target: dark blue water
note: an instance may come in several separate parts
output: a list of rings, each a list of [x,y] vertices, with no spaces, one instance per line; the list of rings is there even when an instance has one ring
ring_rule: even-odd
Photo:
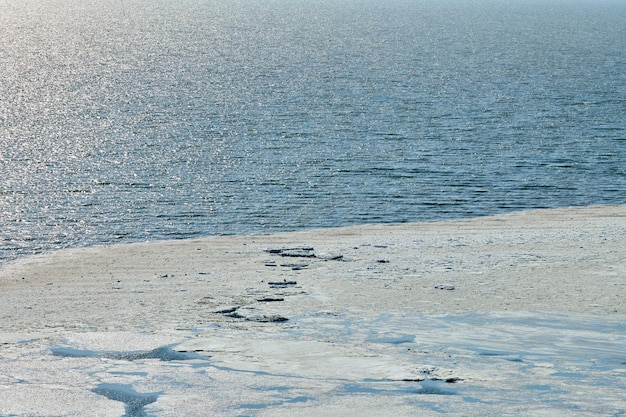
[[[621,1],[483,1],[263,0],[55,1],[23,0],[0,2],[0,260],[51,249],[105,243],[229,234],[268,232],[369,223],[406,222],[486,215],[520,209],[626,202],[626,3]]]

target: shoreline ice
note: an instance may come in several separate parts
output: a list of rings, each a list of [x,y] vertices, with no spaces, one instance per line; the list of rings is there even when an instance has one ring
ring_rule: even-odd
[[[74,249],[22,259],[0,269],[0,415],[23,416],[92,415],[113,416],[226,415],[442,415],[546,415],[616,415],[626,411],[626,303],[626,205],[537,210],[466,220],[395,225],[373,225],[256,236],[236,236]]]

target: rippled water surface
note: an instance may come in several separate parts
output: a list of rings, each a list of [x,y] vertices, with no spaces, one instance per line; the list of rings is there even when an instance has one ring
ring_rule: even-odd
[[[626,3],[619,1],[402,1],[341,0],[337,1],[204,0],[110,1],[0,0],[0,259],[57,248],[92,244],[239,233],[269,232],[365,223],[402,222],[475,216],[529,208],[626,202]]]

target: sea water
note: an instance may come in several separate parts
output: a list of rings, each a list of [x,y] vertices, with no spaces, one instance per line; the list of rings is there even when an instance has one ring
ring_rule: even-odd
[[[530,208],[626,203],[626,2],[605,0],[442,1],[366,0],[0,0],[0,261],[52,249],[106,243],[247,233],[260,233],[368,223],[408,222],[478,216]]]

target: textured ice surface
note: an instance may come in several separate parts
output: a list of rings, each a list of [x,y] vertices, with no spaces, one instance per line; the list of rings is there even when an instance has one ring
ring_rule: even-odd
[[[327,315],[294,318],[289,325],[273,324],[244,329],[211,326],[185,331],[172,336],[131,333],[75,333],[53,343],[44,338],[0,345],[0,415],[22,416],[91,415],[113,416],[308,415],[361,411],[360,415],[374,415],[381,411],[403,415],[419,412],[425,415],[480,415],[486,411],[499,415],[618,415],[626,410],[626,326],[622,320],[586,315],[553,315],[528,313],[507,315],[479,314],[436,316],[403,316],[390,314],[376,317]]]

